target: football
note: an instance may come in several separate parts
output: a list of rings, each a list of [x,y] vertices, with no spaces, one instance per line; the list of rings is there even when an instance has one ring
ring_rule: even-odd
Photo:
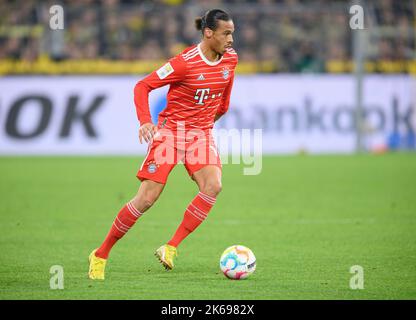
[[[256,267],[256,259],[252,251],[248,248],[242,245],[234,245],[227,248],[222,254],[220,260],[220,266],[221,270],[226,277],[230,279],[236,280],[245,279],[249,276],[255,271]]]

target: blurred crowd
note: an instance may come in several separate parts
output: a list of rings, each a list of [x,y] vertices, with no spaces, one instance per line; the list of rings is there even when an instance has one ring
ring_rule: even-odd
[[[194,26],[194,19],[210,8],[223,8],[232,15],[235,25],[234,45],[242,62],[260,62],[269,63],[271,72],[325,72],[326,61],[347,61],[353,58],[352,33],[349,22],[351,16],[349,12],[351,1],[311,0],[238,0],[231,1],[200,0],[196,1],[180,0],[139,1],[127,0],[81,0],[49,1],[21,0],[17,1],[0,1],[0,59],[19,59],[32,61],[45,56],[55,61],[70,59],[103,59],[128,61],[147,60],[164,60],[176,54],[189,45],[198,42],[201,36]],[[365,4],[365,29],[375,31],[366,33],[366,58],[376,60],[411,60],[416,58],[415,39],[415,10],[413,0],[367,0]],[[64,31],[52,31],[49,27],[50,14],[49,9],[53,4],[60,4],[64,9]]]

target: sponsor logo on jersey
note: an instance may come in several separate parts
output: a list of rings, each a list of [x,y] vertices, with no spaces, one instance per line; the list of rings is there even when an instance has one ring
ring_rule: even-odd
[[[201,75],[196,79],[199,80],[205,80],[205,78],[203,74],[199,74]]]
[[[229,69],[227,68],[223,68],[222,73],[224,79],[227,79],[229,76]]]
[[[204,105],[204,101],[208,99],[208,97],[210,90],[209,88],[205,88],[203,89],[197,89],[195,94],[194,99],[198,101],[196,104],[199,105]]]
[[[157,74],[160,79],[163,79],[170,75],[170,74],[174,72],[174,70],[170,63],[166,63],[166,64],[156,71]]]

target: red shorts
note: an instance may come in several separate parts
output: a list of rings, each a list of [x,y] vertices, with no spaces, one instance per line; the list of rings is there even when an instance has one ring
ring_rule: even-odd
[[[170,173],[177,163],[183,162],[190,177],[197,171],[208,165],[214,165],[222,169],[220,158],[213,138],[211,134],[199,135],[191,138],[187,137],[187,141],[175,138],[175,139],[168,137],[159,131],[148,148],[147,154],[137,174],[138,179],[142,181],[148,179],[160,183],[165,184]]]

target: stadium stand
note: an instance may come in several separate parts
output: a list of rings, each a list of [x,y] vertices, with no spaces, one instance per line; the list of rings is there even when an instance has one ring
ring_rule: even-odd
[[[96,73],[100,74],[141,73],[150,71],[166,59],[178,53],[183,48],[198,41],[200,36],[193,26],[194,18],[212,7],[226,8],[232,15],[236,25],[235,46],[240,58],[239,72],[334,73],[351,72],[352,68],[352,31],[349,26],[349,1],[316,0],[312,2],[303,0],[213,1],[160,0],[156,1],[108,0],[100,1],[88,0],[64,1],[58,2],[64,9],[64,30],[51,30],[49,26],[50,13],[49,9],[56,1],[17,0],[0,2],[0,74],[32,73],[37,74]],[[366,2],[365,24],[371,25],[371,32],[366,32],[366,71],[371,72],[402,73],[416,73],[415,31],[416,27],[414,1],[372,0]]]

